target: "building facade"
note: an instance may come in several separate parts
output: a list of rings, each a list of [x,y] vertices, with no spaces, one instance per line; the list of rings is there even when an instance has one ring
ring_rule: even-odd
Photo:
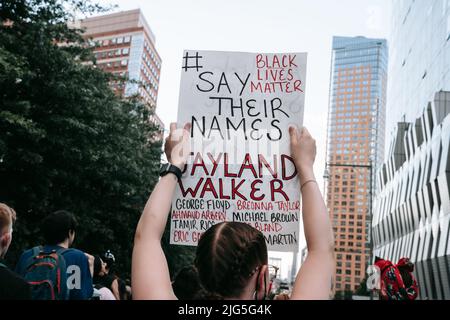
[[[387,128],[388,142],[395,138],[395,128],[398,122],[412,122],[419,118],[425,106],[434,99],[435,93],[442,90],[450,91],[450,0],[395,0],[392,5],[389,70],[387,113]]]
[[[327,141],[327,165],[325,177],[327,181],[327,205],[334,230],[337,267],[335,277],[335,291],[354,291],[359,287],[365,276],[365,271],[370,259],[371,252],[370,233],[372,191],[374,183],[373,174],[376,167],[383,162],[385,128],[384,130],[388,58],[387,40],[358,37],[333,37],[333,44]]]
[[[111,84],[116,93],[126,97],[138,94],[151,110],[156,111],[161,65],[162,61],[155,47],[155,37],[140,9],[121,12],[88,18],[78,21],[76,26],[85,30],[84,36],[95,45],[94,52],[96,59],[96,65],[106,71],[130,79],[125,84],[121,81],[115,82]],[[151,120],[163,129],[164,125],[155,112]]]
[[[389,84],[387,126],[390,143],[385,163],[377,174],[378,185],[377,196],[374,205],[373,231],[374,253],[382,258],[395,261],[404,256],[411,258],[416,265],[415,273],[419,284],[419,299],[450,299],[449,283],[450,279],[449,242],[448,232],[450,208],[448,203],[449,159],[448,148],[449,138],[449,94],[444,91],[450,91],[450,0],[397,0],[392,3],[391,57],[389,71]]]
[[[395,262],[405,256],[415,263],[414,273],[419,285],[419,299],[450,299],[450,155],[449,151],[450,139],[450,92],[441,91],[435,94],[434,99],[428,103],[421,116],[412,122],[399,122],[397,128],[397,136],[392,142],[392,152],[377,174],[377,195],[374,205],[373,229],[374,255]]]

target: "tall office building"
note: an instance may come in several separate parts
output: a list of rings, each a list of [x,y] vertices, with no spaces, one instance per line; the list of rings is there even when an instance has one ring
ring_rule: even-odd
[[[386,132],[389,137],[388,141],[395,137],[394,127],[400,121],[412,122],[419,118],[424,108],[429,102],[434,100],[435,93],[442,90],[450,90],[450,0],[397,0],[392,2],[392,9],[390,43],[389,83],[387,107],[387,123]]]
[[[373,223],[374,255],[396,262],[400,257],[409,257],[415,264],[415,273],[419,286],[419,299],[450,299],[450,202],[449,198],[450,166],[449,144],[450,140],[450,93],[444,91],[450,91],[450,0],[409,0],[392,2],[392,32],[391,36],[392,54],[389,77],[388,126],[391,140],[385,163],[377,174],[378,186]]]
[[[386,40],[360,37],[333,37],[333,44],[327,142],[327,166],[326,170],[327,186],[327,205],[334,229],[337,266],[335,277],[335,291],[353,291],[357,289],[364,278],[371,252],[370,233],[372,191],[374,183],[374,170],[382,163],[384,148],[384,129],[387,77],[388,50]]]
[[[147,105],[155,111],[157,103],[161,64],[161,59],[155,48],[155,37],[140,10],[136,9],[122,12],[92,17],[77,21],[76,27],[85,29],[84,36],[92,41],[95,45],[94,53],[97,61],[97,66],[108,72],[119,75],[127,76],[129,80],[140,81],[143,85],[131,81],[123,85],[120,83],[113,83],[111,84],[117,93],[125,97],[138,94]],[[164,128],[163,124],[155,112],[152,121]]]

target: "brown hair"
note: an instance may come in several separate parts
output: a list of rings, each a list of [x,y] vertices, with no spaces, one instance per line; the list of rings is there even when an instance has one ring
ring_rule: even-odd
[[[243,290],[247,285],[250,278],[257,272],[259,267],[267,264],[268,258],[267,248],[265,239],[262,233],[254,228],[247,224],[235,222],[224,222],[213,226],[204,233],[199,241],[196,253],[195,266],[197,268],[200,282],[202,286],[210,296],[218,298],[234,298],[239,297]]]
[[[5,204],[4,203],[0,203],[0,235],[15,222],[16,218],[16,212],[11,208]]]

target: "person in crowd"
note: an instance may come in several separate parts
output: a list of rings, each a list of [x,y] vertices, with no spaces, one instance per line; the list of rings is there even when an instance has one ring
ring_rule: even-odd
[[[87,300],[91,298],[93,293],[92,275],[93,271],[93,257],[75,248],[71,248],[74,242],[78,223],[74,215],[68,211],[60,210],[49,215],[42,221],[41,230],[45,244],[25,251],[21,256],[16,267],[16,272],[32,283],[41,282],[45,280],[52,284],[50,293],[45,289],[37,285],[31,288],[32,290],[33,299],[54,299]],[[39,264],[39,260],[48,263],[54,263],[52,270],[59,270],[55,275],[49,270],[41,270],[46,265]],[[48,277],[39,281],[34,281],[36,277],[43,277]]]
[[[381,300],[414,300],[418,297],[419,289],[413,273],[414,269],[414,264],[407,258],[401,258],[396,265],[390,261],[377,257],[375,259],[375,264],[380,270],[380,296]]]
[[[8,268],[4,259],[12,240],[13,225],[16,219],[16,212],[4,203],[0,203],[0,300],[31,300],[31,293],[29,285],[24,279]]]
[[[115,275],[115,265],[116,261],[115,256],[111,251],[112,250],[107,250],[104,254],[102,258],[102,261],[105,263],[106,267],[106,272],[110,274]]]
[[[419,289],[416,279],[413,273],[414,271],[414,265],[409,258],[403,256],[398,262],[396,266],[398,269],[401,276],[401,280],[403,283],[403,288],[402,293],[406,300],[414,300],[418,297]]]
[[[106,275],[107,277],[106,263],[102,260],[100,256],[96,255],[95,257],[94,255],[94,270],[93,275],[94,273],[93,279],[94,287],[97,291],[98,289],[99,296],[99,300],[116,300],[116,298],[113,293],[109,287],[105,286],[104,281],[103,281]]]
[[[116,260],[115,255],[110,251],[112,250],[107,250],[103,256],[102,260],[105,264],[105,273],[102,278],[102,283],[112,291],[114,295],[117,300],[128,300],[129,293],[125,282],[116,274],[115,270]]]
[[[269,288],[268,255],[265,239],[261,232],[244,223],[224,222],[213,226],[204,233],[198,243],[194,265],[201,286],[207,293],[205,297],[220,299],[262,300],[267,297]],[[190,124],[186,124],[183,129],[177,130],[177,124],[171,124],[169,137],[165,141],[165,152],[171,168],[158,182],[148,200],[136,229],[132,261],[132,277],[133,299],[177,299],[170,278],[167,262],[161,246],[161,240],[166,224],[178,178],[187,161],[190,150]],[[299,190],[302,194],[304,230],[308,249],[308,255],[297,275],[290,299],[329,299],[335,267],[334,252],[334,240],[330,220],[322,197],[314,176],[313,168],[316,152],[316,143],[305,127],[300,131],[294,127],[289,127],[290,147],[300,181]]]

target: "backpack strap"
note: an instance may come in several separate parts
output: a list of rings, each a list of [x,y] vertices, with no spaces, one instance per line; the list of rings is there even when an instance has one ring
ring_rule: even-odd
[[[34,258],[40,254],[43,250],[43,246],[36,246],[31,249],[31,254],[26,261],[25,268],[27,269],[33,264]],[[24,274],[21,275],[24,276]]]
[[[38,255],[42,252],[43,252],[43,246],[37,246],[33,248],[32,249],[32,257],[36,257]]]
[[[57,248],[56,253],[62,256],[65,252],[69,250],[70,249],[67,249],[62,247],[58,249]]]
[[[70,250],[62,247],[58,249],[57,248],[56,253],[60,259],[60,262],[59,262],[63,272],[66,272],[67,266],[64,255],[65,251],[66,252]],[[70,295],[70,291],[67,287],[66,283],[61,283],[60,285],[65,287],[63,288],[61,288],[64,293],[63,298],[63,300],[69,300]]]

